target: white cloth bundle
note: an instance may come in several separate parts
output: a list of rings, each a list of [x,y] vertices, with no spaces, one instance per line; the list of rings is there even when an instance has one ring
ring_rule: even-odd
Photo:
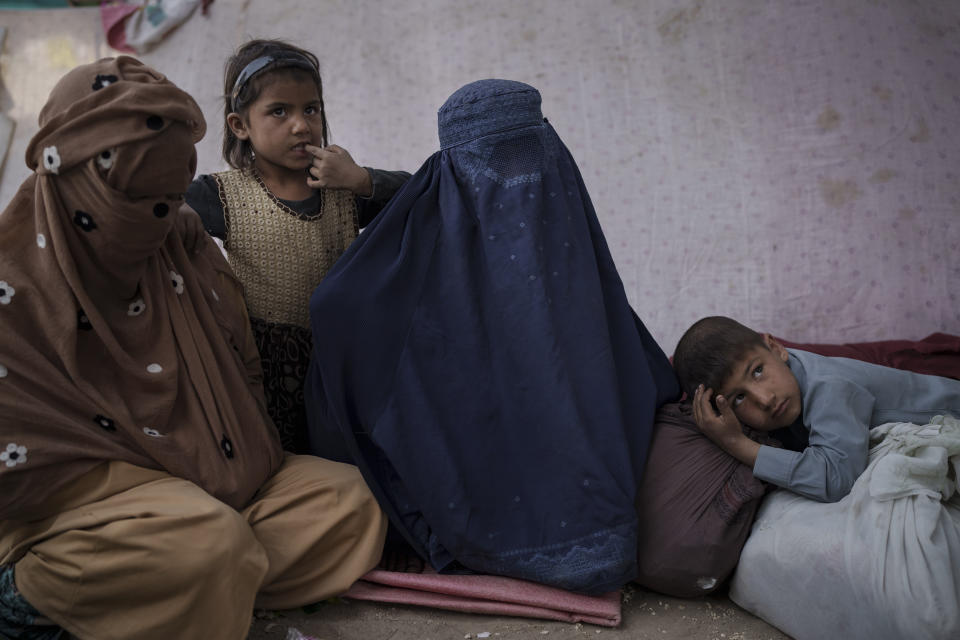
[[[847,497],[834,504],[819,503],[779,489],[768,496],[761,507],[731,585],[730,596],[739,605],[799,640],[809,638],[932,639],[960,638],[960,421],[948,416],[938,416],[929,424],[890,423],[871,429],[870,463]]]

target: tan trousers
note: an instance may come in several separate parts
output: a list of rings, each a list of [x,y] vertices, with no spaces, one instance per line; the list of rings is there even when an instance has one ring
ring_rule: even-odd
[[[254,605],[265,608],[292,608],[316,602],[342,592],[380,560],[386,529],[386,518],[355,467],[308,456],[289,456],[276,474],[264,484],[249,506],[238,512],[215,499],[194,484],[164,473],[116,461],[99,466],[55,498],[55,515],[30,523],[0,521],[0,563],[14,562],[17,588],[43,615],[82,640],[241,639],[247,636]]]

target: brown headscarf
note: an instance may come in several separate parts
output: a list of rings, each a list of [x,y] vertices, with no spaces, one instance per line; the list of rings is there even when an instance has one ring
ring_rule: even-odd
[[[203,116],[195,101],[157,72],[127,56],[78,67],[58,82],[40,115],[40,129],[27,148],[27,163],[36,173],[27,179],[0,218],[0,519],[27,519],[41,514],[44,499],[102,461],[121,460],[186,478],[235,508],[244,505],[283,459],[277,436],[263,408],[258,363],[235,279],[212,241],[198,256],[188,256],[178,233],[171,231],[196,164],[194,144],[205,132]]]

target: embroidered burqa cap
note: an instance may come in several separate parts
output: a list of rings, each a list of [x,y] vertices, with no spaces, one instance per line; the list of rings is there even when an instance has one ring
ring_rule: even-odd
[[[119,460],[185,477],[234,507],[244,504],[281,460],[277,438],[257,396],[258,361],[244,362],[233,347],[244,344],[249,331],[242,307],[236,303],[239,287],[213,243],[191,259],[172,227],[196,165],[195,143],[206,131],[202,113],[193,99],[156,71],[127,56],[77,67],[57,83],[40,115],[40,129],[27,148],[26,162],[33,171],[0,217],[0,484],[0,520],[41,516],[44,499],[81,474],[104,461]]]
[[[311,318],[315,341],[307,389],[313,452],[356,462],[398,530],[438,570],[494,573],[590,593],[616,590],[636,575],[637,523],[635,496],[650,440],[655,408],[679,393],[670,363],[631,309],[575,161],[540,112],[540,94],[530,85],[506,80],[482,80],[456,91],[438,112],[441,151],[431,156],[335,265],[311,297]]]

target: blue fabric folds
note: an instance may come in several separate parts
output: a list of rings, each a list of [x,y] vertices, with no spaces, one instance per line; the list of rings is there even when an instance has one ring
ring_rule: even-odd
[[[452,95],[438,113],[441,145],[333,267],[311,297],[314,353],[306,386],[313,453],[357,464],[396,528],[439,571],[471,570],[526,579],[579,592],[596,593],[617,589],[636,575],[637,523],[634,491],[642,473],[656,407],[680,394],[670,363],[630,307],[575,161],[540,112],[540,94],[528,85],[501,79],[472,82]]]
[[[0,565],[0,638],[7,640],[64,640],[68,637],[66,631],[49,623],[45,624],[37,624],[40,614],[20,593],[16,585],[14,576],[15,570],[13,564]]]

